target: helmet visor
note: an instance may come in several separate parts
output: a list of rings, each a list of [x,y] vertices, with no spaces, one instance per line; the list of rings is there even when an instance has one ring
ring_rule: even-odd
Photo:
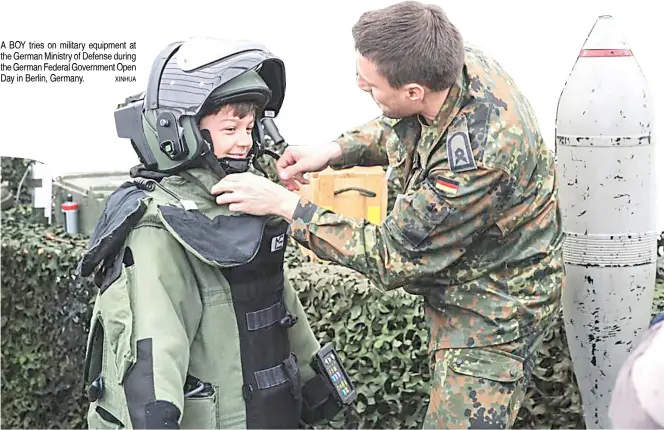
[[[162,70],[153,70],[150,79],[152,88],[158,88],[157,94],[150,93],[146,101],[146,108],[151,109],[158,107],[178,110],[183,114],[196,115],[212,91],[236,77],[250,70],[257,71],[270,88],[273,95],[272,100],[265,108],[278,112],[282,104],[285,87],[285,77],[281,61],[268,52],[262,44],[254,42],[206,38],[193,38],[184,42],[177,51],[166,63]]]

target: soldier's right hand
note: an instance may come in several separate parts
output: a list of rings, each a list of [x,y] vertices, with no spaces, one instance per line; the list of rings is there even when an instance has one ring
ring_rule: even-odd
[[[342,156],[341,147],[335,142],[328,143],[302,146],[291,146],[287,147],[276,164],[280,180],[290,191],[299,190],[301,184],[308,184],[309,182],[303,175],[309,172],[318,172],[323,170],[328,167],[331,163],[341,160]]]

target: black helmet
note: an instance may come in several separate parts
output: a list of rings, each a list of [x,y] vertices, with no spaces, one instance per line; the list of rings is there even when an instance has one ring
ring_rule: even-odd
[[[258,105],[253,133],[255,143],[249,157],[256,155],[256,144],[263,145],[263,133],[260,120],[264,117],[272,118],[277,116],[282,105],[285,92],[285,70],[283,62],[271,53],[260,43],[207,38],[193,38],[183,42],[176,42],[166,47],[154,61],[150,75],[147,91],[130,98],[115,111],[116,129],[119,137],[131,139],[132,145],[143,165],[144,170],[163,173],[174,173],[187,168],[202,161],[222,176],[230,171],[242,170],[241,166],[231,166],[214,158],[210,138],[198,128],[199,113],[205,103],[228,103],[250,100]]]

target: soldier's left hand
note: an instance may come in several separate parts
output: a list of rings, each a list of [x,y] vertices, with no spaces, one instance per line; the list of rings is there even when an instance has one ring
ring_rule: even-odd
[[[245,171],[245,173],[227,175],[211,188],[212,195],[217,195],[216,200],[219,205],[228,204],[231,211],[245,213],[259,216],[264,215],[278,215],[290,220],[299,201],[300,196],[266,178]]]

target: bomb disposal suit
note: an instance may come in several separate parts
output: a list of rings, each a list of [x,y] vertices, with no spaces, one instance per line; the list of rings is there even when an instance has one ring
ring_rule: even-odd
[[[252,216],[230,212],[226,206],[218,206],[209,189],[227,173],[245,170],[263,152],[265,115],[276,116],[284,99],[285,75],[283,63],[260,44],[197,38],[168,45],[154,62],[147,91],[120,106],[115,114],[118,137],[129,139],[143,164],[132,170],[132,179],[111,194],[77,270],[83,276],[93,276],[99,290],[94,307],[86,353],[85,378],[90,405],[87,423],[94,428],[297,428],[301,421],[310,425],[331,419],[352,399],[355,391],[330,344],[321,349],[309,325],[303,307],[283,271],[287,224],[282,218]],[[210,96],[227,103],[251,100],[259,105],[253,130],[254,148],[246,160],[216,159],[208,131],[198,129],[196,115]]]

